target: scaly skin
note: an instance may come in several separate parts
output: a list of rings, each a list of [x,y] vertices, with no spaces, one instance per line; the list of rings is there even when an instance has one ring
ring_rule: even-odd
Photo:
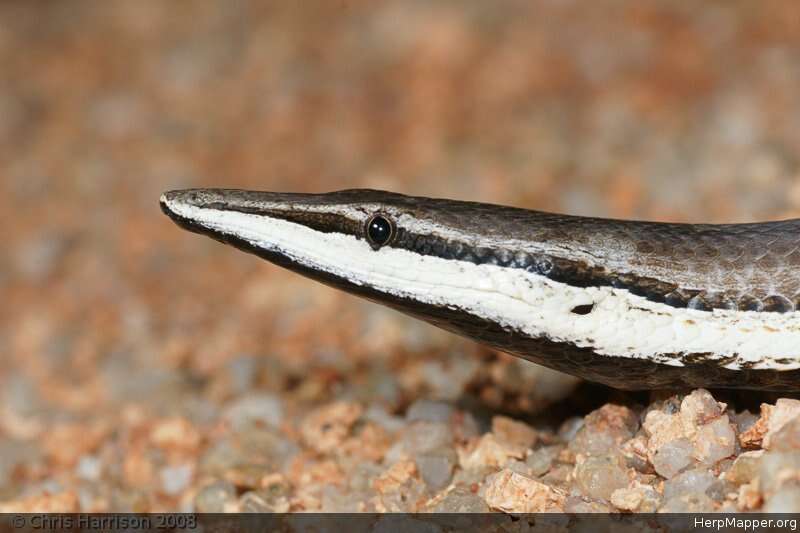
[[[213,189],[169,192],[162,199],[162,209],[181,226],[233,245],[309,277],[391,307],[452,331],[547,366],[617,387],[629,389],[699,386],[741,387],[774,390],[800,389],[800,369],[775,370],[752,363],[740,363],[736,369],[724,366],[730,359],[708,351],[659,354],[659,358],[634,358],[618,356],[543,335],[533,336],[450,306],[432,304],[384,292],[302,264],[278,250],[268,249],[180,214],[177,204],[212,210],[255,214],[298,224],[327,234],[332,232],[364,238],[364,218],[380,212],[399,223],[388,247],[452,261],[522,270],[573,287],[613,287],[667,307],[697,311],[697,321],[720,311],[744,316],[793,316],[800,307],[800,220],[744,224],[709,225],[627,221],[559,215],[496,205],[408,196],[373,190],[353,190],[322,194],[292,194]],[[662,364],[672,358],[683,366]],[[783,365],[793,363],[794,358],[782,358]]]

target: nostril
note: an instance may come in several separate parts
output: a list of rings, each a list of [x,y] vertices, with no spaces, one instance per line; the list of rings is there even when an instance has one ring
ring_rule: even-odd
[[[594,304],[582,304],[584,305],[579,305],[572,308],[571,311],[572,313],[580,315],[587,315],[593,311]]]

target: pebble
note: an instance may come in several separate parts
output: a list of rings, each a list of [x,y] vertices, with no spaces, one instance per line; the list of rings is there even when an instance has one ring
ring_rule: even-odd
[[[410,458],[408,452],[406,452],[404,443],[401,441],[397,441],[386,451],[383,458],[383,462],[386,464],[393,464],[401,460]]]
[[[383,471],[380,465],[359,461],[352,469],[348,478],[348,487],[352,490],[358,492],[365,492],[372,489],[374,481]]]
[[[102,463],[100,459],[95,456],[89,455],[81,456],[76,467],[76,475],[79,477],[88,481],[95,481],[100,478],[102,471]]]
[[[737,496],[736,503],[737,509],[740,511],[751,511],[760,508],[763,503],[763,497],[760,491],[758,480],[754,480],[753,482],[740,486]]]
[[[637,435],[620,446],[620,451],[625,457],[629,466],[633,468],[638,472],[645,474],[654,474],[655,470],[648,457],[648,439],[644,431],[640,430]]]
[[[536,477],[544,475],[548,472],[559,455],[564,448],[564,445],[553,445],[549,446],[543,446],[532,451],[524,461],[529,469],[530,474]]]
[[[472,488],[481,486],[489,475],[497,472],[497,468],[492,467],[488,467],[469,469],[465,469],[460,466],[456,468],[452,481],[452,485]]]
[[[180,417],[172,417],[157,421],[153,426],[150,435],[150,440],[154,445],[167,451],[170,451],[187,454],[193,454],[200,445],[201,436],[193,424],[187,419]]]
[[[493,509],[511,513],[519,513],[558,512],[563,511],[565,495],[560,491],[531,478],[512,471],[507,468],[486,478],[483,495],[486,505]]]
[[[208,449],[201,455],[199,463],[199,469],[201,473],[205,473],[213,475],[222,475],[229,468],[237,464],[242,460],[245,460],[233,439],[225,439],[219,441]]]
[[[648,443],[648,451],[651,457],[666,443],[679,439],[686,439],[688,442],[688,437],[685,432],[680,417],[674,413],[667,412],[654,408],[646,413],[643,423],[643,428],[649,438]]]
[[[759,484],[762,492],[767,494],[775,492],[788,480],[800,479],[800,451],[783,452],[779,451],[770,451],[762,455],[759,467]]]
[[[785,426],[800,416],[800,400],[786,398],[782,398],[777,400],[774,408],[768,409],[767,419],[768,417],[767,431],[764,437],[763,444],[764,449],[770,450],[776,437]]]
[[[706,389],[696,389],[682,399],[680,409],[680,415],[685,425],[689,427],[700,426],[706,424],[719,417],[724,411],[727,406],[723,403],[718,403]]]
[[[718,503],[722,503],[736,493],[736,487],[724,478],[716,478],[712,484],[707,488],[706,493],[712,500]]]
[[[621,488],[614,491],[611,496],[610,501],[617,509],[634,512],[647,512],[651,513],[657,510],[661,502],[661,497],[653,487],[639,483],[635,483],[631,488]]]
[[[426,493],[426,485],[419,479],[416,464],[410,460],[404,460],[394,464],[376,478],[373,485],[378,494],[376,504],[377,512],[416,512],[424,501],[423,497]]]
[[[141,443],[126,460],[124,471],[137,473],[126,482],[136,483],[141,490],[112,491],[109,501],[117,508],[135,511],[157,510],[145,491],[154,484],[166,496],[178,497],[192,490],[193,479],[218,479],[181,503],[199,512],[286,512],[290,510],[328,512],[485,512],[490,509],[514,513],[543,512],[705,512],[725,510],[795,511],[800,475],[800,417],[792,417],[793,401],[763,406],[761,417],[734,413],[703,390],[653,403],[640,417],[633,408],[609,404],[562,425],[558,436],[509,416],[494,415],[482,428],[471,414],[443,401],[415,401],[401,418],[376,405],[365,411],[358,402],[338,401],[315,407],[297,421],[261,417],[267,410],[253,408],[269,395],[253,394],[235,401],[215,417],[222,421],[210,446],[193,419],[178,417],[148,419],[143,415],[126,414],[139,425]],[[107,468],[102,450],[94,445],[69,455],[75,477],[91,481],[102,478]],[[739,427],[772,447],[768,450],[741,451],[736,439]],[[59,442],[82,432],[82,424],[63,425]],[[90,507],[100,494],[83,491],[77,501],[81,509]],[[96,428],[93,434],[103,436],[108,430]],[[193,462],[186,461],[191,453],[197,455]]]
[[[456,453],[450,448],[428,451],[415,457],[415,461],[421,477],[431,492],[436,492],[446,487],[450,482],[452,478],[454,468],[457,461]]]
[[[800,450],[800,416],[795,416],[785,423],[770,436],[770,450],[781,451],[796,451]]]
[[[278,429],[283,422],[284,412],[283,404],[279,398],[270,394],[252,393],[237,399],[225,408],[223,417],[236,431],[250,426],[255,423]]]
[[[406,422],[402,417],[390,415],[382,405],[373,404],[368,407],[363,416],[365,420],[378,424],[386,430],[393,433],[399,431],[404,427]]]
[[[590,413],[585,417],[584,422],[569,444],[569,448],[576,454],[593,455],[603,455],[616,448],[632,437],[638,428],[638,416],[628,407],[608,404]]]
[[[412,455],[423,453],[433,450],[450,447],[453,445],[453,436],[452,431],[448,425],[440,422],[422,421],[417,421],[407,426],[402,433],[400,441],[405,452]]]
[[[358,424],[354,429],[353,436],[344,442],[341,448],[341,454],[361,459],[370,462],[379,462],[384,458],[393,440],[387,432],[379,425],[371,422],[364,422]]]
[[[681,473],[666,481],[663,488],[663,496],[666,501],[682,494],[691,493],[706,493],[710,486],[716,481],[716,477],[706,470],[702,469],[692,469]]]
[[[673,477],[698,462],[711,466],[723,459],[732,456],[736,450],[736,433],[725,412],[726,404],[717,402],[709,392],[703,389],[698,389],[683,397],[672,396],[663,402],[655,404],[647,411],[642,427],[649,438],[647,444],[647,455],[656,472],[667,479]]]
[[[422,421],[444,423],[448,423],[453,415],[454,411],[453,407],[449,403],[422,399],[413,403],[408,409],[406,415],[407,422]]]
[[[567,418],[559,427],[558,432],[558,437],[565,442],[570,442],[584,425],[584,419],[580,417]]]
[[[456,487],[449,491],[429,509],[430,512],[441,513],[486,513],[490,511],[489,507],[483,499],[472,491],[464,487]]]
[[[528,448],[508,442],[500,440],[492,433],[486,433],[478,441],[476,446],[471,451],[459,448],[459,462],[463,468],[468,469],[487,467],[503,467],[510,459],[524,459]]]
[[[263,463],[278,469],[286,467],[290,461],[299,451],[299,446],[282,433],[271,429],[256,427],[252,427],[235,434],[233,443],[234,449],[233,459],[234,464]]]
[[[416,465],[413,461],[406,459],[393,464],[386,470],[382,472],[376,480],[374,485],[377,490],[385,490],[389,487],[403,483],[412,477],[416,475],[417,471]]]
[[[612,494],[618,489],[627,487],[630,481],[626,470],[624,461],[617,455],[590,456],[584,461],[576,466],[574,474],[576,487],[584,496],[594,499],[610,500]]]
[[[658,448],[652,458],[652,464],[656,472],[664,478],[670,479],[691,466],[694,462],[692,457],[693,447],[691,442],[685,438],[680,438],[667,442]]]
[[[369,378],[367,384],[364,386],[359,385],[355,387],[354,396],[358,400],[371,403],[377,401],[385,405],[396,406],[402,403],[402,390],[400,385],[397,380],[397,376],[391,373],[387,373],[385,369],[377,368],[369,372]]]
[[[180,493],[189,485],[194,473],[194,467],[190,464],[184,464],[163,468],[160,472],[161,485],[164,492],[169,495],[176,495]]]
[[[758,474],[761,458],[765,450],[757,450],[742,453],[735,459],[730,469],[726,472],[725,477],[728,481],[736,485],[743,485],[751,482]]]
[[[534,446],[538,438],[538,433],[533,428],[526,424],[504,416],[494,416],[491,423],[492,432],[500,441],[504,441],[524,448],[530,448]]]
[[[558,487],[566,490],[570,488],[571,483],[573,479],[573,474],[574,466],[570,464],[557,464],[551,467],[548,473],[541,477],[542,482],[554,487]]]
[[[220,513],[228,511],[235,502],[236,498],[236,490],[232,483],[224,481],[217,481],[202,488],[195,497],[194,503],[196,511],[202,513]]]
[[[743,447],[748,448],[752,448],[760,446],[768,450],[771,448],[773,437],[783,426],[793,419],[800,415],[800,400],[784,398],[779,398],[774,406],[769,404],[762,404],[760,417],[749,429],[740,435],[740,442]]]
[[[515,459],[511,459],[505,464],[505,468],[509,469],[515,472],[528,476],[534,476],[530,469],[525,462]]]
[[[693,457],[702,463],[710,466],[715,464],[724,458],[732,456],[735,451],[736,441],[736,437],[733,425],[729,423],[727,413],[702,426],[698,430],[694,442],[694,450]]]
[[[320,453],[332,452],[339,448],[348,436],[353,425],[361,416],[363,409],[359,404],[347,402],[336,402],[316,409],[306,416],[301,425],[301,431],[305,444]]]
[[[475,417],[469,412],[457,411],[451,423],[451,427],[453,432],[453,436],[456,441],[465,442],[481,435],[482,431],[479,423]]]
[[[212,446],[208,447],[200,456],[198,469],[200,473],[207,474],[217,477],[222,477],[233,471],[240,469],[242,465],[255,464],[261,464],[275,470],[280,471],[288,467],[292,459],[298,452],[298,446],[287,438],[271,430],[251,428],[222,439]]]
[[[747,410],[745,410],[739,413],[734,413],[733,410],[729,410],[729,416],[731,420],[736,426],[736,431],[738,435],[744,433],[754,426],[759,417]]]

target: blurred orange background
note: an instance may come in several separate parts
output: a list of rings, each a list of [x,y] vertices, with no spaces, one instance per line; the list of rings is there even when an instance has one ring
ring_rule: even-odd
[[[109,458],[129,456],[136,445],[115,439],[115,429],[175,415],[200,426],[212,423],[219,407],[250,390],[266,390],[286,399],[288,410],[340,397],[380,403],[395,411],[419,396],[458,397],[467,389],[490,405],[504,405],[512,379],[501,370],[515,363],[427,326],[307,281],[216,243],[178,230],[159,210],[158,197],[166,189],[207,186],[307,192],[366,187],[580,214],[680,221],[748,221],[800,215],[800,3],[715,0],[701,3],[616,1],[463,2],[318,0],[298,2],[21,2],[0,3],[0,373],[0,497],[17,498],[41,480],[56,478],[69,486],[73,466],[87,453]],[[135,464],[119,473],[118,487],[150,487],[145,468]],[[448,383],[463,365],[476,367],[458,384]],[[158,505],[179,507],[181,494]],[[515,404],[524,411],[536,403],[528,399]],[[125,509],[124,498],[104,508]],[[146,509],[159,508],[145,497]]]

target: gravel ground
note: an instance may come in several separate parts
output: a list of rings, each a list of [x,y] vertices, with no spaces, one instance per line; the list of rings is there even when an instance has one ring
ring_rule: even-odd
[[[474,344],[299,277],[174,227],[157,209],[162,190],[202,185],[304,191],[369,187],[591,215],[716,222],[800,216],[800,4],[792,0],[770,2],[766,8],[747,1],[673,2],[459,2],[314,0],[307,2],[0,2],[0,336],[0,511],[604,511],[800,511],[800,401],[779,396],[702,390],[625,394],[585,383]]]

